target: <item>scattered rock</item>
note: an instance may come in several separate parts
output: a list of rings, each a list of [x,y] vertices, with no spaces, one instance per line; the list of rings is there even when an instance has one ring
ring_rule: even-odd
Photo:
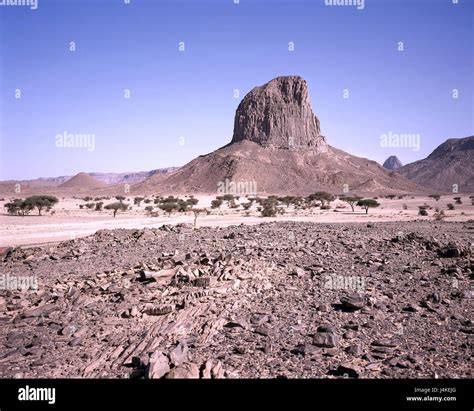
[[[179,343],[178,344],[170,353],[170,360],[171,364],[175,366],[175,367],[189,360],[189,352],[188,348],[185,344]]]
[[[334,375],[342,376],[348,378],[357,378],[361,375],[361,371],[360,367],[350,364],[340,364],[334,372]]]
[[[332,348],[337,346],[340,340],[340,337],[334,334],[330,333],[318,333],[314,336],[313,340],[313,344],[318,347],[323,347]]]
[[[290,275],[300,277],[304,277],[305,275],[305,270],[299,267],[295,267],[290,273]]]
[[[26,378],[124,378],[163,378],[173,371],[169,377],[184,378],[197,373],[191,363],[199,366],[201,378],[245,378],[285,376],[291,378],[324,378],[327,372],[352,362],[365,371],[358,378],[417,378],[433,375],[467,377],[471,376],[469,350],[474,328],[469,316],[472,295],[469,284],[474,270],[474,261],[466,254],[472,240],[472,230],[468,231],[466,223],[426,221],[422,222],[372,223],[370,229],[364,224],[319,224],[296,222],[272,222],[264,224],[215,228],[205,227],[195,230],[170,225],[167,229],[152,229],[142,236],[142,230],[102,230],[92,236],[44,247],[18,248],[11,252],[7,260],[0,259],[1,271],[13,277],[33,273],[41,286],[36,291],[0,290],[0,378],[12,378],[19,372]],[[349,290],[350,282],[339,288],[336,277],[331,287],[325,287],[325,273],[344,272],[367,279],[364,293]],[[447,241],[455,240],[461,257],[439,258],[434,237]],[[294,267],[302,267],[306,274],[287,277]],[[389,240],[399,231],[407,233],[398,243]],[[234,238],[221,239],[232,231]]]
[[[365,305],[366,304],[365,299],[363,296],[356,294],[350,294],[352,295],[348,295],[341,297],[340,301],[343,308],[350,310],[355,310],[362,309]]]
[[[389,347],[394,348],[398,346],[397,342],[393,341],[395,340],[387,339],[377,339],[379,340],[374,340],[372,343],[373,346],[382,347]]]
[[[46,316],[54,311],[58,309],[58,307],[54,304],[47,304],[41,306],[30,309],[23,312],[22,317],[24,318],[37,317]]]
[[[465,254],[464,253],[462,249],[458,247],[455,243],[449,243],[448,245],[439,249],[438,252],[439,257],[444,258],[458,258]]]
[[[361,347],[359,345],[355,344],[347,347],[345,351],[349,354],[357,357],[362,355],[363,351]]]
[[[421,309],[421,307],[414,303],[411,303],[409,304],[403,308],[403,311],[410,312],[419,312]]]
[[[215,362],[211,360],[208,360],[202,365],[201,370],[201,378],[206,379],[220,379],[224,378],[224,369],[222,364],[219,360]]]
[[[184,363],[172,369],[165,377],[167,379],[199,379],[200,375],[199,374],[199,369],[197,365],[193,363]]]
[[[149,359],[149,363],[146,372],[146,378],[151,379],[157,379],[161,378],[167,374],[170,370],[170,366],[168,357],[160,351],[156,351],[151,355]]]

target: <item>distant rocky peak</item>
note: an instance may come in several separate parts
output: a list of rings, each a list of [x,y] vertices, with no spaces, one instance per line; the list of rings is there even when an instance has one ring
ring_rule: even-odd
[[[399,160],[397,156],[391,156],[386,159],[387,160],[383,163],[383,167],[389,170],[396,170],[402,167],[403,165],[401,161]]]

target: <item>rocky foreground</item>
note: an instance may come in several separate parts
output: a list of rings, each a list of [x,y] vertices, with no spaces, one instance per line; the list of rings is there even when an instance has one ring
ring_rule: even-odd
[[[374,378],[473,377],[472,358],[473,309],[471,284],[474,268],[472,253],[474,223],[423,222],[356,224],[322,224],[286,222],[193,230],[188,226],[164,227],[160,229],[100,231],[90,237],[64,242],[52,247],[7,250],[1,257],[1,275],[10,280],[32,275],[37,281],[37,291],[0,290],[0,377],[237,378],[283,377],[350,378]]]

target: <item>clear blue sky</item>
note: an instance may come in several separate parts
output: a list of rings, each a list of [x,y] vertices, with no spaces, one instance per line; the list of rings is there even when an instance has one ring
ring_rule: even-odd
[[[313,109],[330,144],[351,153],[383,162],[388,155],[395,154],[405,163],[423,158],[447,138],[474,135],[473,116],[473,21],[474,1],[462,0],[455,6],[451,0],[365,0],[365,9],[359,10],[353,6],[326,6],[323,0],[242,0],[237,4],[230,0],[132,0],[126,5],[123,0],[38,0],[38,10],[17,6],[0,6],[0,180],[76,174],[80,171],[135,171],[182,165],[199,155],[207,153],[228,143],[232,137],[234,113],[241,98],[256,85],[260,85],[279,75],[301,75],[308,81]],[[380,135],[389,133],[416,133],[421,135],[420,151],[380,147]],[[90,133],[95,135],[95,150],[57,148],[56,135],[65,131],[75,134]],[[69,52],[69,41],[76,42],[76,52]],[[399,40],[404,42],[404,52],[396,51]],[[124,99],[124,89],[130,89],[131,99]],[[185,41],[186,51],[180,52],[177,45]],[[453,99],[451,91],[459,89],[459,99]],[[233,90],[240,89],[240,99],[234,99]],[[21,99],[15,99],[15,89],[21,89]],[[343,89],[349,89],[349,99],[343,99]],[[288,42],[294,42],[295,51],[288,51]]]

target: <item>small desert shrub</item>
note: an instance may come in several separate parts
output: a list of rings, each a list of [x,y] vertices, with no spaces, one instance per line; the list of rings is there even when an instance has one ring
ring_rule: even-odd
[[[95,211],[102,211],[103,203],[101,200],[99,203],[98,201],[95,205]]]
[[[403,209],[403,210],[407,210],[408,208],[407,204],[405,203],[402,205]]]
[[[320,202],[320,206],[323,207],[326,205],[330,205],[331,202],[335,200],[335,196],[330,193],[321,191],[312,194],[307,197],[306,196],[306,201],[309,206],[315,206],[316,201]]]
[[[222,205],[223,201],[224,200],[220,199],[216,198],[216,199],[211,201],[211,208],[215,209],[220,207]]]
[[[167,212],[171,217],[171,213],[179,209],[179,205],[175,202],[166,201],[168,202],[163,202],[163,203],[159,205],[159,208],[165,212]]]
[[[455,210],[455,208],[454,204],[450,203],[448,203],[447,206],[449,210]]]
[[[276,208],[273,204],[267,203],[265,203],[261,211],[262,218],[263,217],[275,217],[277,212]]]
[[[262,208],[261,213],[262,217],[272,217],[276,216],[277,212],[279,212],[278,208],[277,210],[278,201],[275,197],[271,196],[266,199],[262,202]],[[280,209],[284,210],[283,208]]]
[[[83,203],[82,205],[81,203],[79,206],[80,209],[83,209],[84,207]]]
[[[87,209],[91,209],[95,207],[95,203],[91,202],[87,203],[85,205]]]
[[[134,200],[134,204],[140,206],[141,203],[144,199],[144,197],[135,197]]]
[[[186,200],[187,204],[191,206],[197,205],[199,201],[199,200],[193,197],[190,197],[190,198]]]
[[[437,211],[434,215],[435,220],[440,221],[442,221],[446,216],[444,210],[440,210],[442,211]]]
[[[250,202],[246,202],[248,203],[242,203],[242,205],[244,209],[245,210],[249,210],[252,205],[252,203]]]
[[[435,199],[437,201],[441,200],[440,199],[440,195],[436,194],[433,194],[428,197]]]
[[[144,198],[144,203],[149,204],[151,201],[151,199],[146,198],[145,200]]]
[[[93,198],[89,196],[87,196],[83,198],[83,201],[89,202],[89,201],[93,200]]]
[[[418,214],[422,216],[426,216],[428,215],[428,211],[424,208],[420,208]]]
[[[455,200],[455,204],[461,204],[463,203],[461,199],[461,197],[454,197],[453,199]]]

